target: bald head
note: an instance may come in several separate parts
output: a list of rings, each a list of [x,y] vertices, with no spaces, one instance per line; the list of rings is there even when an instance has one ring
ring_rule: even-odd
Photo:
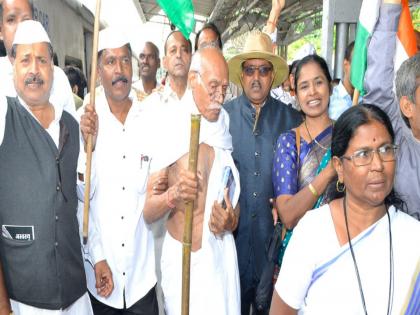
[[[228,86],[228,67],[225,59],[220,49],[213,47],[207,47],[198,50],[193,56],[188,78],[189,85],[193,93],[194,99],[198,109],[203,116],[209,121],[216,121],[218,118]]]

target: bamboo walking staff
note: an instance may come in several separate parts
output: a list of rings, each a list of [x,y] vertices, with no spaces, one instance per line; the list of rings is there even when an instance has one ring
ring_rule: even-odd
[[[182,274],[182,294],[181,315],[189,315],[190,282],[190,264],[191,256],[192,234],[192,214],[194,206],[194,201],[187,201],[185,208],[185,218],[183,240],[183,251]],[[197,115],[191,114],[191,133],[190,138],[189,161],[189,171],[196,173],[197,169],[198,152],[200,128],[201,115]]]
[[[353,99],[353,106],[358,104],[360,93],[361,92],[357,89],[354,90]]]
[[[86,146],[86,170],[84,176],[85,187],[84,194],[84,204],[83,227],[83,244],[86,245],[88,237],[89,214],[90,198],[91,169],[92,151],[93,141],[92,136],[93,135],[89,135]],[[90,105],[95,106],[96,83],[97,67],[97,55],[99,31],[101,0],[96,0],[96,5],[94,25],[93,47],[92,52],[91,74],[90,83]]]

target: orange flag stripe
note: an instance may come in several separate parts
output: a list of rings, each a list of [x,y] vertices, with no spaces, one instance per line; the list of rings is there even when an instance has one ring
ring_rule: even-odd
[[[402,0],[402,10],[400,18],[398,32],[397,34],[400,41],[404,47],[409,57],[414,56],[417,52],[416,37],[415,35],[410,12],[408,4],[408,0]]]

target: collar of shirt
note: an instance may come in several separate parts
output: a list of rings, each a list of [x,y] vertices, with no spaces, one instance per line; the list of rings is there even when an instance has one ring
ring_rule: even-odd
[[[132,83],[132,88],[137,91],[142,92],[144,92],[144,88],[141,78],[140,79]],[[153,90],[157,89],[162,85],[157,81],[156,80],[156,85],[154,89]]]
[[[170,80],[167,80],[167,82],[163,90],[163,93],[161,93],[161,100],[163,103],[174,102],[180,102],[184,97],[186,93],[185,91],[184,95],[180,98],[178,98],[177,94],[174,92],[170,85]]]
[[[338,91],[338,96],[341,98],[351,98],[345,87],[342,82],[342,80],[340,80],[339,84],[334,88]]]
[[[242,98],[242,104],[243,102],[246,106],[251,112],[255,112],[256,111],[256,107],[252,104],[244,92],[240,97]],[[270,94],[269,94],[264,101],[260,106],[261,109],[269,102],[272,97],[271,98]]]
[[[59,143],[59,139],[60,127],[59,123],[62,115],[63,109],[60,107],[53,104],[52,105],[54,109],[54,119],[46,130],[53,140],[57,147],[58,149]],[[18,99],[22,106],[33,116],[35,120],[39,121],[36,117],[32,112],[29,107],[23,99],[18,96]]]
[[[95,109],[98,113],[102,113],[106,115],[111,115],[113,118],[114,116],[111,111],[107,100],[104,91],[102,87],[101,89],[97,90],[95,105]],[[140,105],[140,103],[137,98],[136,92],[132,88],[128,96],[131,101],[132,101],[132,105],[128,112],[127,119],[128,119],[133,116],[134,117],[138,116],[143,109]]]

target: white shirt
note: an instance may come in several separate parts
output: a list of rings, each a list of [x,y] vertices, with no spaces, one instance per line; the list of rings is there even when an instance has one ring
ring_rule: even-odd
[[[55,113],[54,119],[46,130],[58,148],[59,145],[59,137],[60,129],[59,122],[61,118],[63,110],[62,107],[53,105]],[[6,117],[8,105],[7,104],[7,98],[3,96],[0,96],[0,147],[3,141],[5,131]],[[24,108],[38,121],[38,119],[34,116],[32,112],[24,101],[18,96],[19,101]]]
[[[88,288],[91,294],[101,302],[114,308],[122,309],[124,305],[124,291],[127,309],[147,294],[156,283],[153,233],[144,221],[142,210],[145,197],[147,178],[150,162],[150,154],[144,151],[144,144],[147,139],[147,132],[144,128],[145,124],[142,120],[143,115],[139,103],[135,97],[131,97],[133,103],[123,125],[111,112],[104,93],[99,93],[95,103],[99,121],[98,137],[93,155],[92,170],[95,175],[96,185],[90,205],[89,235],[87,248],[88,252],[87,258],[91,264],[85,264]],[[114,290],[108,298],[104,298],[97,295],[95,285],[95,276],[93,266],[98,262],[105,259],[111,269],[114,283]],[[78,111],[84,111],[83,107]]]
[[[137,91],[141,92],[145,92],[144,89],[143,83],[141,79],[138,80],[132,83],[132,88],[136,90]],[[157,82],[156,80],[156,85],[154,89],[152,90],[159,89],[161,85],[158,81]]]
[[[154,106],[158,103],[162,105],[168,104],[169,105],[173,105],[177,106],[178,105],[183,106],[181,105],[185,103],[185,95],[188,94],[184,92],[184,94],[180,99],[170,86],[170,80],[168,80],[166,85],[164,86],[163,90],[161,89],[158,90],[149,95],[142,103],[142,106],[148,107],[149,106]]]
[[[50,97],[50,101],[56,108],[60,107],[70,113],[74,117],[76,118],[76,112],[74,100],[70,84],[64,72],[60,67],[54,66],[54,77],[53,84],[51,90]],[[0,93],[6,96],[13,97],[17,96],[17,93],[15,89],[13,77],[13,67],[8,57],[4,56],[5,57],[0,57]]]

